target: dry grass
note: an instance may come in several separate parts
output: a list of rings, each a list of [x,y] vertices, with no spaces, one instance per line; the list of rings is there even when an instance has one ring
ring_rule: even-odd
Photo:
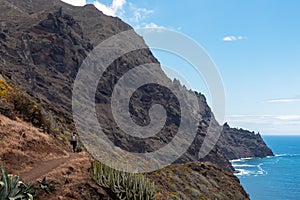
[[[91,158],[88,153],[84,152],[77,154],[70,153],[71,149],[70,145],[66,143],[64,139],[43,133],[38,129],[27,123],[20,120],[14,121],[0,114],[0,163],[3,164],[9,173],[20,175],[24,175],[21,179],[33,178],[32,173],[36,173],[40,176],[31,181],[36,185],[38,196],[34,199],[47,199],[51,200],[64,199],[64,200],[75,199],[95,200],[100,199],[111,199],[109,195],[91,179],[89,170],[90,168]],[[51,181],[55,189],[52,193],[48,194],[40,189],[39,181],[41,181],[43,177],[46,177],[47,181]],[[40,171],[45,172],[44,174],[40,175]]]

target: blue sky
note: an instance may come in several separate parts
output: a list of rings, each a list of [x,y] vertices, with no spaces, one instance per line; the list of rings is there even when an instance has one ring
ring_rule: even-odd
[[[192,38],[203,47],[215,63],[222,77],[226,94],[226,120],[231,126],[258,131],[263,134],[300,134],[300,11],[300,1],[294,0],[281,1],[267,0],[253,0],[249,1],[227,0],[212,1],[194,0],[185,1],[171,0],[104,0],[98,1],[72,0],[72,4],[81,5],[88,3],[94,3],[98,9],[109,15],[117,16],[135,28],[150,27],[163,27],[181,32]],[[176,60],[162,52],[155,52],[155,54],[162,63],[172,67],[185,77],[189,78],[190,74],[185,74],[184,63]],[[199,90],[209,97],[207,89],[201,84],[191,82],[192,88]]]

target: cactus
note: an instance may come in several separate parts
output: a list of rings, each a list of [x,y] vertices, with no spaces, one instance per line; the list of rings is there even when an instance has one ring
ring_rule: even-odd
[[[93,179],[101,186],[109,189],[115,194],[118,199],[123,200],[150,200],[155,199],[154,197],[156,193],[156,189],[155,185],[148,180],[143,174],[128,173],[123,171],[119,171],[112,168],[104,165],[98,162],[93,162],[92,164],[91,171]]]
[[[19,180],[19,176],[16,176],[7,174],[6,170],[2,167],[2,176],[0,179],[0,199],[3,200],[33,200],[33,195],[31,194],[33,191],[33,187],[32,185],[28,185],[20,181]]]

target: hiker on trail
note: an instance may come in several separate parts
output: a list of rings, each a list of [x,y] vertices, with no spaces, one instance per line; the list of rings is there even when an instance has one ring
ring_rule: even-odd
[[[78,137],[76,133],[74,132],[72,136],[71,135],[71,139],[70,142],[73,148],[73,152],[75,153],[76,152],[77,144],[77,137]]]

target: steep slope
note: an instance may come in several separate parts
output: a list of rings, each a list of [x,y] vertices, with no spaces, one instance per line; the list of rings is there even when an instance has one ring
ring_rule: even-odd
[[[56,0],[33,0],[29,1],[7,0],[0,1],[5,6],[1,7],[0,48],[0,73],[12,84],[20,87],[35,98],[39,99],[47,111],[51,110],[60,124],[72,124],[72,106],[71,101],[73,84],[80,66],[88,54],[100,42],[117,33],[132,28],[117,18],[105,16],[92,5],[82,7],[74,7]],[[118,128],[111,114],[110,101],[110,96],[115,85],[124,74],[136,66],[148,63],[159,63],[148,48],[128,53],[115,60],[107,70],[100,81],[96,95],[96,100],[99,120],[102,124],[108,137],[120,148],[133,152],[150,152],[168,143],[175,136],[168,134],[170,130],[176,133],[180,117],[179,113],[180,107],[176,100],[163,99],[167,103],[167,107],[171,109],[169,117],[170,121],[159,134],[152,138],[143,141],[128,136]],[[225,126],[217,146],[202,160],[214,162],[225,169],[234,171],[228,159],[253,156],[260,157],[273,155],[271,151],[265,144],[261,138],[250,132],[237,130]],[[197,93],[200,110],[199,116],[199,128],[194,142],[185,154],[175,162],[181,163],[198,160],[198,153],[204,138],[207,133],[208,124],[212,121],[215,126],[219,126],[203,95]],[[132,100],[133,117],[138,124],[144,125],[149,123],[148,106],[152,104],[158,99],[140,98],[154,94],[167,94],[166,90],[158,86],[142,88]],[[169,80],[160,68],[158,72],[167,82]],[[173,86],[186,90],[174,80]],[[141,37],[139,42],[143,43]]]
[[[62,138],[49,135],[42,133],[39,129],[35,128],[30,124],[19,120],[14,121],[0,115],[0,164],[4,166],[9,173],[20,175],[22,180],[34,183],[37,190],[37,199],[111,199],[107,192],[96,185],[91,178],[88,170],[90,166],[91,158],[87,153],[74,154],[70,153],[69,145]],[[47,183],[51,183],[51,191],[50,195],[40,189],[39,182],[46,176]]]
[[[149,178],[154,181],[164,194],[169,196],[173,199],[187,200],[192,199],[237,199],[244,200],[249,199],[249,196],[244,190],[241,186],[237,177],[225,170],[220,170],[217,166],[207,162],[202,163],[195,163],[177,164],[171,165],[163,169],[148,175]]]
[[[75,154],[71,152],[70,147],[65,140],[58,136],[54,136],[43,133],[38,129],[33,127],[30,123],[25,123],[19,119],[12,120],[0,114],[0,164],[5,166],[9,173],[20,175],[23,181],[34,183],[37,190],[35,199],[61,199],[68,200],[74,199],[81,200],[114,199],[110,191],[97,185],[92,179],[89,171],[90,169],[92,158],[85,152]],[[171,165],[164,169],[148,174],[148,178],[154,182],[157,188],[157,199],[185,199],[190,200],[195,199],[229,199],[249,199],[247,195],[237,179],[232,173],[225,171],[214,165],[209,163],[188,163],[183,165]],[[49,187],[49,194],[40,188],[40,184],[44,176],[51,187]]]

